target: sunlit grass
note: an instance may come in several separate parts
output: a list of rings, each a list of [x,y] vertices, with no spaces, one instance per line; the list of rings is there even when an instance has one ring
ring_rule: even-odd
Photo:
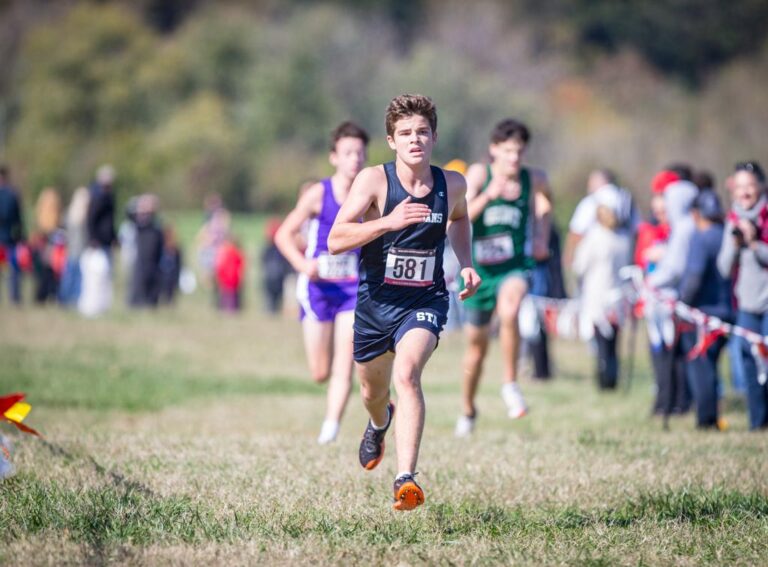
[[[632,387],[609,393],[598,392],[592,376],[592,358],[584,345],[556,342],[556,378],[550,382],[522,381],[532,411],[524,420],[509,421],[499,395],[501,365],[497,344],[492,346],[478,400],[480,415],[474,439],[456,441],[451,434],[458,411],[462,335],[446,333],[423,378],[428,410],[418,476],[427,494],[427,505],[412,514],[396,514],[390,508],[391,484],[395,469],[393,442],[379,469],[367,474],[357,464],[357,445],[366,417],[355,391],[336,444],[321,448],[314,441],[324,414],[324,389],[308,379],[298,324],[294,319],[269,319],[254,306],[237,317],[219,316],[202,295],[182,298],[175,310],[132,313],[120,306],[101,320],[87,321],[56,308],[15,310],[0,306],[0,391],[25,390],[34,408],[27,420],[46,435],[45,443],[2,427],[11,441],[17,476],[0,484],[0,564],[120,563],[438,564],[762,564],[768,556],[768,438],[747,432],[743,403],[728,394],[722,407],[732,427],[726,433],[698,432],[691,416],[675,419],[668,433],[649,415],[653,388],[641,341]]]

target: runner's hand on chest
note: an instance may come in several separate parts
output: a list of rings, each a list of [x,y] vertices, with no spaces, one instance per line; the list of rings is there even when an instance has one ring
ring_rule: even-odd
[[[424,222],[425,218],[430,214],[431,210],[426,204],[412,202],[412,197],[410,195],[402,201],[387,215],[389,222],[389,226],[390,230],[395,231],[417,223]]]

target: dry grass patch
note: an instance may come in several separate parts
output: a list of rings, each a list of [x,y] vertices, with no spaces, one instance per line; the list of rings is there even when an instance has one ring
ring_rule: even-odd
[[[190,564],[206,562],[292,564],[499,564],[760,564],[768,554],[768,437],[746,432],[744,412],[730,400],[726,410],[733,429],[723,434],[697,432],[690,416],[673,421],[671,432],[662,432],[659,422],[648,418],[652,388],[646,365],[640,365],[631,391],[600,395],[591,380],[591,361],[582,345],[557,344],[559,377],[550,383],[523,382],[532,410],[526,420],[508,421],[498,394],[499,350],[492,350],[479,396],[480,420],[475,438],[457,441],[451,434],[459,406],[461,336],[446,335],[423,377],[429,412],[418,476],[427,493],[427,506],[411,514],[395,514],[390,507],[394,459],[391,450],[377,471],[363,473],[356,461],[357,444],[367,417],[354,393],[337,444],[321,448],[314,442],[324,411],[324,389],[307,380],[298,326],[292,322],[272,321],[250,312],[239,318],[215,318],[200,304],[178,312],[136,315],[118,312],[103,321],[82,321],[62,311],[22,311],[0,319],[0,391],[26,389],[34,408],[29,420],[44,431],[51,445],[14,435],[13,459],[20,474],[0,486],[0,564],[24,556],[32,563]]]

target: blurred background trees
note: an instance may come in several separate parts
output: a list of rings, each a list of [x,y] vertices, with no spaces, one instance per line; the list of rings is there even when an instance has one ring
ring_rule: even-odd
[[[738,158],[765,158],[767,109],[761,94],[768,91],[768,4],[758,0],[653,2],[602,0],[480,0],[470,3],[453,0],[222,1],[202,0],[80,1],[0,0],[0,160],[10,163],[28,199],[49,184],[67,193],[87,182],[98,164],[111,161],[118,169],[121,196],[150,190],[160,195],[166,207],[199,207],[205,193],[221,192],[230,207],[241,210],[281,210],[291,203],[302,180],[328,172],[326,135],[341,119],[356,119],[373,133],[372,161],[388,159],[383,130],[383,111],[390,97],[405,91],[429,93],[436,101],[440,118],[437,163],[456,157],[473,160],[484,156],[489,128],[502,116],[517,116],[529,122],[535,134],[529,161],[549,169],[562,207],[581,195],[587,170],[598,165],[616,168],[641,198],[655,169],[672,160],[686,160],[722,173]]]

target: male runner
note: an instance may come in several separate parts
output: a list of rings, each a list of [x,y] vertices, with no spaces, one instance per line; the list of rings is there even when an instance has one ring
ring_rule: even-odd
[[[540,222],[536,222],[536,194],[549,195],[545,174],[522,167],[521,159],[531,136],[525,125],[513,119],[504,119],[492,130],[489,151],[492,160],[490,164],[474,163],[467,172],[467,196],[469,217],[472,221],[474,265],[484,284],[477,294],[465,302],[465,333],[468,343],[464,359],[463,400],[463,413],[457,422],[455,433],[459,437],[471,434],[475,426],[476,410],[474,401],[489,343],[491,317],[496,310],[500,325],[499,333],[504,365],[502,396],[511,418],[522,418],[527,412],[527,407],[517,382],[517,368],[520,338],[518,323],[518,314],[521,303],[528,290],[528,276],[535,259],[546,259],[550,211],[542,211]],[[541,205],[546,206],[549,200],[542,198]]]
[[[364,169],[356,179],[331,231],[328,242],[331,253],[342,253],[362,245],[360,283],[355,313],[354,356],[360,377],[363,402],[371,416],[358,452],[360,463],[367,471],[375,468],[383,458],[385,435],[392,421],[394,406],[390,401],[390,383],[394,383],[398,399],[396,438],[398,472],[394,484],[394,509],[410,510],[424,503],[424,494],[414,477],[424,423],[425,407],[421,384],[422,370],[438,343],[438,338],[447,317],[448,299],[442,268],[446,233],[458,258],[466,287],[459,293],[462,300],[474,294],[481,281],[471,265],[470,230],[465,197],[464,176],[429,165],[436,138],[437,115],[433,102],[426,96],[405,94],[391,100],[386,112],[387,142],[396,155],[394,162]]]
[[[365,164],[368,135],[361,127],[351,122],[343,122],[331,133],[329,162],[337,169],[332,176],[312,185],[300,196],[296,206],[289,214],[275,235],[275,242],[283,255],[298,273],[297,292],[304,335],[305,348],[312,379],[321,384],[330,378],[328,389],[326,414],[318,439],[319,444],[326,444],[335,440],[338,434],[339,426],[352,386],[352,326],[357,293],[359,250],[351,249],[343,254],[333,256],[329,254],[327,243],[328,234],[341,205],[346,199],[355,178]],[[306,250],[303,254],[299,246],[299,235],[303,225],[309,220],[310,224]]]

